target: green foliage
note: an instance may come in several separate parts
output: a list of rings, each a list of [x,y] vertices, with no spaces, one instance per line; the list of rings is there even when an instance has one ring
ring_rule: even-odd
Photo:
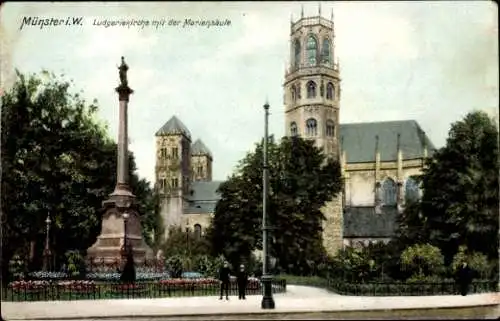
[[[440,249],[429,244],[418,244],[408,247],[401,255],[401,268],[404,270],[411,271],[413,276],[420,278],[424,276],[437,275],[444,271],[444,257],[442,254]]]
[[[331,276],[335,278],[340,278],[347,280],[358,282],[365,282],[371,279],[375,276],[376,268],[376,261],[369,257],[368,252],[362,248],[347,247],[339,252],[332,260],[331,265],[333,267]]]
[[[175,255],[167,258],[166,262],[167,268],[170,274],[173,278],[180,278],[183,272],[183,266],[184,264],[183,257],[179,255]]]
[[[59,262],[65,262],[64,252],[71,249],[84,251],[94,243],[100,230],[102,201],[109,197],[116,182],[116,144],[106,135],[107,129],[96,121],[98,107],[96,101],[89,103],[83,99],[81,93],[71,92],[72,83],[45,71],[40,75],[25,76],[18,72],[15,84],[2,98],[1,154],[2,178],[1,188],[2,218],[2,256],[7,262],[17,250],[29,248],[30,243],[35,243],[34,269],[40,269],[45,232],[45,219],[49,213],[52,221],[50,229],[50,242]],[[130,153],[130,183],[140,205],[141,214],[148,215],[148,198],[151,193],[147,182],[137,177],[134,159]],[[5,277],[6,268],[1,269]]]
[[[469,267],[482,279],[486,279],[491,277],[494,267],[495,262],[489,261],[486,255],[476,252],[469,252],[466,246],[460,246],[458,251],[454,257],[451,266],[451,270],[453,274],[457,272],[458,268],[462,265],[463,262],[467,262]]]
[[[210,247],[209,240],[204,236],[197,236],[195,232],[191,230],[186,231],[179,227],[171,227],[169,231],[167,240],[160,246],[164,253],[165,257],[176,256],[176,255],[181,256],[193,258],[197,256],[206,254],[210,252]]]
[[[425,226],[426,235],[430,244],[440,247],[449,263],[461,243],[472,251],[484,253],[491,259],[498,258],[498,233],[499,191],[498,176],[499,172],[498,151],[498,131],[495,123],[485,112],[471,112],[463,120],[453,124],[449,133],[446,146],[435,153],[423,173],[422,180],[424,193],[421,201],[420,208]]]
[[[76,251],[72,250],[74,251],[68,251],[65,253],[67,268],[67,273],[71,276],[75,276],[79,275],[81,271],[84,264],[84,259],[80,252]]]
[[[22,258],[18,255],[14,255],[9,262],[9,266],[8,264],[10,274],[15,280],[19,280],[24,278],[26,271],[26,265],[25,261],[21,259]]]
[[[313,142],[296,137],[292,138],[284,137],[278,145],[271,136],[268,146],[269,186],[268,206],[267,208],[270,225],[274,227],[270,241],[271,255],[277,259],[277,267],[284,272],[307,275],[313,271],[315,265],[321,262],[325,253],[322,243],[322,224],[324,217],[320,208],[341,190],[340,165],[335,161],[326,159],[322,151],[314,146]],[[220,186],[221,199],[216,206],[215,214],[208,236],[211,241],[213,254],[224,254],[235,267],[240,261],[248,261],[254,249],[262,249],[262,198],[263,182],[262,178],[263,152],[263,143],[259,143],[254,152],[248,154],[241,162],[236,173]]]

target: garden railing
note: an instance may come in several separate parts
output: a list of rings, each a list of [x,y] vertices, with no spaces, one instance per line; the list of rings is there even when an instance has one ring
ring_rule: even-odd
[[[10,283],[7,287],[2,289],[2,301],[39,301],[72,300],[126,299],[143,298],[156,298],[190,296],[216,296],[220,295],[220,285],[218,281],[214,279],[170,279],[153,282],[149,281],[137,282],[133,284],[125,284],[117,282],[73,281],[48,280],[40,281],[17,281]],[[246,295],[257,295],[262,294],[262,287],[260,281],[254,280],[248,282]],[[286,291],[286,281],[283,279],[274,279],[272,283],[272,288],[274,293],[281,293]],[[236,282],[231,282],[229,288],[229,294],[232,296],[238,295],[238,291]]]

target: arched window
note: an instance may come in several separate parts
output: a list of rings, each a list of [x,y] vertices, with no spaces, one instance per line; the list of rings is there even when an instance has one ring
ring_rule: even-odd
[[[306,121],[306,132],[307,136],[317,136],[317,121],[313,118],[311,118]]]
[[[330,42],[328,38],[325,38],[323,41],[321,55],[321,63],[325,64],[330,65],[331,60],[330,53]]]
[[[382,199],[383,205],[389,206],[393,206],[397,204],[397,187],[395,182],[390,178],[386,178],[382,185]]]
[[[295,102],[297,98],[296,89],[295,85],[292,85],[291,89],[291,93],[292,101]]]
[[[299,68],[300,66],[300,58],[301,48],[300,41],[297,39],[296,38],[294,45],[294,66],[295,68]]]
[[[298,130],[296,122],[292,122],[290,125],[290,132],[291,136],[297,136],[298,134]]]
[[[316,96],[316,87],[317,87],[315,82],[313,81],[309,81],[307,84],[307,98],[315,98]]]
[[[330,120],[330,119],[326,121],[326,136],[331,137],[335,136],[334,135],[334,131],[335,127],[333,120]]]
[[[330,81],[327,85],[327,89],[326,98],[332,100],[334,99],[334,87],[332,83]]]
[[[310,35],[308,38],[307,43],[307,48],[308,64],[312,66],[317,64],[317,42],[314,36]]]
[[[195,238],[197,238],[197,239],[201,237],[201,225],[199,224],[195,224],[194,226],[194,230]]]
[[[406,180],[405,187],[405,199],[406,203],[412,203],[418,201],[419,197],[419,186],[416,180],[410,177]]]

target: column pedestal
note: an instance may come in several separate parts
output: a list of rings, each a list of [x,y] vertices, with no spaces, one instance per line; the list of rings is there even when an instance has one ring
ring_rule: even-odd
[[[123,255],[125,235],[123,213],[126,212],[130,215],[127,220],[127,243],[132,249],[134,261],[137,265],[142,265],[145,260],[153,260],[154,256],[153,252],[145,242],[142,236],[142,231],[139,213],[136,208],[135,196],[129,191],[117,188],[111,195],[109,199],[103,202],[104,212],[102,219],[102,225],[101,232],[96,241],[87,251],[87,257],[90,263],[98,265],[104,264],[109,265],[122,261]]]

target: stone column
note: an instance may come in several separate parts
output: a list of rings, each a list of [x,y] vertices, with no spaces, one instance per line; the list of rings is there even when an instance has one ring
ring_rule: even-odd
[[[153,251],[146,244],[143,239],[140,218],[137,208],[137,203],[129,185],[128,146],[128,117],[127,112],[129,99],[133,91],[128,85],[127,76],[126,75],[128,68],[122,56],[122,63],[119,70],[121,84],[115,89],[118,94],[119,102],[119,126],[117,150],[117,166],[116,173],[117,181],[113,192],[108,199],[103,202],[103,211],[101,232],[96,241],[87,251],[87,258],[94,263],[104,262],[106,264],[112,264],[120,261],[125,250],[123,246],[126,237],[128,246],[132,248],[134,259],[137,265],[143,263],[145,259],[154,259]],[[125,223],[123,214],[125,213],[129,214]],[[124,224],[128,224],[126,230]]]

